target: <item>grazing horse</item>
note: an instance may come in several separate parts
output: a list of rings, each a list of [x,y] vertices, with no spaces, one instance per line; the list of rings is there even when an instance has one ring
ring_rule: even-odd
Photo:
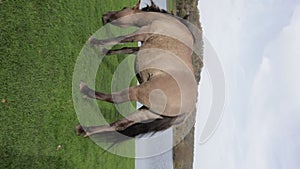
[[[139,9],[140,1],[132,8],[126,7],[119,11],[109,12],[103,15],[102,20],[104,24],[107,23],[120,27],[136,26],[138,30],[130,34],[110,39],[101,39],[90,38],[89,42],[92,46],[97,45],[112,45],[130,42],[141,42],[141,47],[125,47],[120,49],[108,50],[106,54],[136,54],[135,65],[135,70],[139,85],[130,87],[119,92],[108,94],[96,91],[88,87],[85,83],[81,82],[80,87],[80,91],[86,97],[118,104],[130,101],[139,101],[143,106],[127,116],[108,125],[94,126],[76,126],[76,131],[78,135],[83,134],[87,136],[95,135],[110,136],[114,133],[120,133],[125,136],[134,137],[141,134],[152,133],[164,130],[174,125],[182,123],[189,115],[193,110],[195,106],[197,91],[197,85],[194,77],[192,61],[192,52],[194,41],[193,36],[185,24],[180,21],[180,19],[162,10],[151,1],[151,5],[147,5],[145,8]],[[127,139],[121,138],[112,141],[119,142]]]

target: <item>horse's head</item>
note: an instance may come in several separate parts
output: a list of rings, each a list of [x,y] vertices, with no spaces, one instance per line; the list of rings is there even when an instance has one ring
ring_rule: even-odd
[[[124,7],[122,10],[118,11],[114,11],[108,12],[103,15],[102,20],[103,24],[110,23],[121,18],[122,17],[134,14],[140,11],[139,9],[140,1],[140,0],[131,8],[129,7]]]

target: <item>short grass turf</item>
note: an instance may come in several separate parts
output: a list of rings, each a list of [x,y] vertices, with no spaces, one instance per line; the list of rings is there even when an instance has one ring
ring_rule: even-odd
[[[77,137],[74,132],[74,127],[78,122],[72,100],[72,78],[74,66],[81,49],[90,35],[101,27],[101,15],[107,11],[120,9],[125,6],[132,6],[136,0],[114,0],[91,0],[87,1],[71,0],[67,1],[59,0],[52,1],[44,0],[0,0],[0,120],[1,131],[0,138],[0,168],[72,168],[127,169],[134,168],[134,159],[121,157],[108,153],[103,153],[103,150],[88,138]],[[111,56],[103,61],[104,69],[99,70],[97,79],[99,87],[102,91],[109,92],[113,71],[117,65],[124,57]],[[105,103],[99,103],[101,108],[108,112],[107,118],[110,122],[120,117],[112,105]],[[57,148],[60,144],[62,148]]]

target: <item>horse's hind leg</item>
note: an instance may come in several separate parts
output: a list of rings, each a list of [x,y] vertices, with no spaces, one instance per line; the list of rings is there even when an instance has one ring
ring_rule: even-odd
[[[137,87],[135,86],[125,89],[122,91],[109,94],[107,94],[100,92],[95,91],[89,88],[85,83],[81,82],[80,85],[80,90],[85,96],[86,97],[95,99],[105,101],[112,103],[121,103],[131,101],[137,101],[136,95],[137,91]]]
[[[145,121],[155,120],[158,119],[162,119],[163,117],[148,110],[147,108],[143,107],[132,113],[124,118],[116,121],[108,125],[95,126],[85,127],[79,125],[76,127],[76,131],[77,135],[79,135],[83,133],[85,133],[85,136],[88,136],[100,133],[116,131],[121,131],[131,126],[131,125]]]

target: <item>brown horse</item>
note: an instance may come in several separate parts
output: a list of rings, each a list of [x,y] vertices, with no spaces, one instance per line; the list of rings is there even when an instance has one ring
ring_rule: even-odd
[[[124,118],[107,125],[85,127],[78,125],[76,129],[78,135],[83,133],[87,136],[96,135],[103,135],[107,136],[117,132],[129,137],[133,137],[142,134],[160,131],[164,130],[176,124],[182,123],[194,109],[196,100],[197,91],[196,82],[194,78],[193,68],[191,55],[194,41],[193,36],[187,27],[177,18],[158,8],[153,2],[143,9],[139,9],[140,1],[133,8],[124,8],[119,11],[109,12],[103,15],[102,19],[103,23],[110,23],[116,26],[123,27],[135,26],[139,29],[131,34],[110,39],[100,40],[93,38],[88,39],[91,45],[109,45],[130,42],[142,42],[141,47],[127,47],[120,49],[107,51],[107,54],[132,53],[136,53],[135,67],[136,75],[140,85],[134,86],[115,93],[107,94],[90,89],[83,81],[80,85],[80,91],[87,97],[105,101],[117,104],[130,101],[137,101],[144,105],[134,112]],[[126,139],[117,139],[113,141],[122,141]]]

